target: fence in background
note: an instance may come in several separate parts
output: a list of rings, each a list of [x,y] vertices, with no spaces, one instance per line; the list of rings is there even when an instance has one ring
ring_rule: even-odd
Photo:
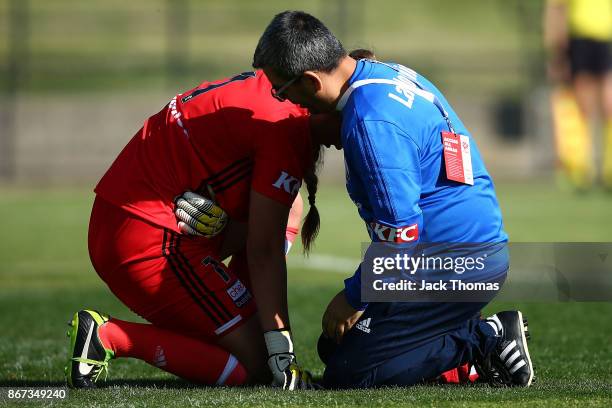
[[[105,0],[84,2],[79,0],[0,0],[0,179],[12,182],[90,182],[99,176],[147,116],[157,111],[177,92],[190,88],[202,80],[218,78],[248,69],[256,42],[264,27],[274,14],[285,9],[303,9],[319,17],[338,35],[347,48],[364,47],[373,48],[381,59],[401,62],[425,74],[442,88],[476,137],[489,162],[503,174],[512,161],[526,162],[525,173],[531,172],[531,151],[537,136],[529,128],[529,102],[532,89],[542,81],[542,60],[539,42],[540,1],[414,0],[259,1],[147,0]],[[327,172],[332,177],[343,178],[340,157],[332,153]]]

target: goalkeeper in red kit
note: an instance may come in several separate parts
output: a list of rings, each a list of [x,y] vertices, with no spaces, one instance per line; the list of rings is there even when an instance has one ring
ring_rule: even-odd
[[[123,321],[92,310],[80,310],[71,321],[69,360],[66,370],[68,385],[80,388],[92,387],[113,358],[134,357],[192,382],[232,386],[268,382],[285,389],[310,388],[310,375],[299,367],[294,352],[287,311],[285,237],[295,235],[302,201],[296,202],[297,221],[286,231],[289,212],[304,179],[307,189],[310,209],[304,223],[302,238],[307,250],[317,232],[319,220],[314,201],[317,185],[315,172],[320,146],[337,137],[338,125],[331,117],[311,116],[303,109],[283,100],[283,89],[273,89],[263,72],[245,72],[228,79],[205,83],[172,99],[160,112],[150,117],[122,151],[98,184],[89,227],[89,251],[94,268],[118,299],[149,323],[138,323]],[[221,262],[232,255],[228,266]],[[175,213],[186,222],[177,223]]]

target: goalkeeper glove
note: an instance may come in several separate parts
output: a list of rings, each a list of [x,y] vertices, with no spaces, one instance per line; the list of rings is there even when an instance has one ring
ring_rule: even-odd
[[[313,382],[311,374],[307,371],[299,367],[293,349],[293,345],[290,331],[283,329],[265,332],[264,335],[269,356],[268,359],[268,364],[273,376],[272,386],[282,388],[287,390],[308,389],[313,389],[317,387]]]
[[[179,230],[183,233],[190,235],[195,235],[204,236],[210,238],[215,236],[221,232],[225,227],[227,223],[227,214],[211,200],[198,194],[187,191],[175,199],[175,208],[174,213],[178,220]]]

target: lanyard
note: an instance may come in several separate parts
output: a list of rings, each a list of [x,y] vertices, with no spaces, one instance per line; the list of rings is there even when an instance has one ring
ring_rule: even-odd
[[[339,111],[343,109],[354,89],[364,85],[377,83],[380,84],[389,84],[408,91],[413,94],[421,96],[434,105],[439,111],[446,122],[450,132],[441,132],[444,160],[446,171],[446,176],[449,180],[468,185],[474,185],[474,179],[471,160],[470,145],[468,136],[456,134],[448,114],[438,99],[435,94],[425,89],[417,82],[408,75],[404,74],[401,70],[393,66],[381,62],[370,60],[370,62],[382,64],[398,72],[398,78],[392,79],[374,78],[354,81],[341,97],[336,107]],[[396,99],[409,107],[412,107],[395,94],[389,93],[389,97]],[[411,94],[410,98],[415,98]]]
[[[413,84],[415,88],[411,88],[407,83],[396,80],[386,79],[368,79],[355,81],[344,93],[338,103],[337,108],[338,110],[342,110],[348,100],[349,97],[355,89],[361,86],[374,83],[395,85],[403,88],[415,93],[424,98],[436,106],[447,124],[451,133],[455,133],[452,123],[448,114],[436,96],[432,93],[423,88],[421,84],[404,75],[403,78],[409,81]],[[389,64],[373,60],[367,60],[370,62],[381,64],[386,66],[400,73],[399,69]]]

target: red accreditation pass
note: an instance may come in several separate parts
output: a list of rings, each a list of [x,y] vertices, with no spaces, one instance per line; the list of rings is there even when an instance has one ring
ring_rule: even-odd
[[[470,141],[468,137],[464,135],[460,135],[450,132],[442,132],[442,137],[445,165],[447,177],[450,180],[470,185],[474,185],[473,177],[470,146]]]

